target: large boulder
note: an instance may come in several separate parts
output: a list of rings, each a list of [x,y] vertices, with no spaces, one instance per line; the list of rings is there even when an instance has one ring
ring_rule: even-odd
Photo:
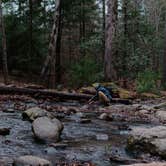
[[[124,165],[127,166],[166,166],[166,162],[154,162],[152,163],[145,164],[143,163],[136,164],[128,165]]]
[[[104,82],[106,83],[101,83],[101,85],[107,87],[108,89],[111,88],[115,96],[115,97],[119,97],[123,99],[131,99],[136,98],[136,93],[135,93],[131,91],[129,91],[116,85],[115,83],[111,82]]]
[[[45,110],[38,107],[35,107],[28,109],[22,113],[23,119],[27,119],[28,120],[33,121],[38,118],[41,117],[42,117],[46,116],[51,117],[50,113],[49,113]]]
[[[156,117],[162,122],[166,122],[166,111],[163,111],[161,110],[156,112]]]
[[[37,118],[32,124],[32,129],[36,138],[42,141],[46,141],[57,142],[59,141],[61,132],[63,129],[63,124],[57,119],[51,119],[47,117],[40,117],[42,118]]]
[[[52,166],[51,162],[47,160],[37,157],[33,156],[22,156],[16,159],[15,160],[13,164],[15,166]]]
[[[96,94],[96,91],[94,87],[97,85],[99,84],[109,89],[112,89],[113,95],[113,97],[119,97],[123,99],[131,99],[136,98],[136,94],[135,92],[129,91],[118,86],[115,83],[111,82],[104,82],[102,83],[96,83],[92,84],[93,87],[85,87],[81,88],[79,92],[87,94],[92,94],[92,95]]]
[[[164,158],[166,158],[166,126],[158,126],[154,127],[134,127],[130,133],[131,135],[128,140],[128,146],[127,146],[129,150],[140,150],[153,154],[158,155]]]

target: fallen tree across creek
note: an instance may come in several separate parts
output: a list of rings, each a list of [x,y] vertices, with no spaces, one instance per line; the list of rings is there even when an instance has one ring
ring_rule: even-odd
[[[93,97],[93,95],[84,94],[78,93],[71,93],[56,91],[51,90],[37,89],[25,88],[19,87],[21,88],[16,87],[0,86],[0,94],[10,94],[15,95],[13,94],[22,95],[28,95],[35,98],[49,98],[49,97],[61,100],[74,100],[83,101],[87,101]],[[113,98],[112,103],[118,103],[127,104],[131,104],[131,101],[126,99]]]

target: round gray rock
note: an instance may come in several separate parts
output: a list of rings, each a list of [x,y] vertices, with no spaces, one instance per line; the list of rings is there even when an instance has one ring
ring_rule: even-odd
[[[111,114],[103,113],[99,116],[99,118],[100,120],[113,121],[113,118]]]
[[[58,142],[60,138],[61,131],[63,130],[63,124],[57,119],[50,119],[47,117],[40,117],[42,118],[37,118],[32,124],[32,129],[36,138],[38,138],[40,140],[45,141],[49,141]]]
[[[47,160],[37,157],[33,156],[22,156],[16,159],[15,160],[13,164],[15,166],[52,166],[51,162]]]
[[[156,116],[160,121],[165,122],[166,122],[166,111],[162,110],[164,111],[160,110],[162,111],[158,111],[156,112]]]

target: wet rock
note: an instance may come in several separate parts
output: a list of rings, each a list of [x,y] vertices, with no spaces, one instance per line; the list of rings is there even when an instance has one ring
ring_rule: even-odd
[[[166,166],[166,162],[152,162],[154,163],[143,164],[145,163],[134,164],[130,165],[125,165],[128,166]]]
[[[10,133],[10,128],[0,128],[0,135],[4,135],[3,136],[11,134]]]
[[[59,131],[61,132],[63,130],[64,126],[63,125],[58,119],[55,118],[51,120],[54,124],[55,125],[57,126]],[[44,119],[44,118],[43,117],[43,119]]]
[[[66,116],[62,113],[59,113],[55,115],[55,118],[60,119],[64,119],[65,117]]]
[[[11,158],[7,157],[0,157],[0,166],[7,166],[12,165],[13,161],[14,160],[10,157]]]
[[[3,110],[3,112],[8,113],[14,113],[16,111],[14,109],[10,108]]]
[[[137,127],[133,128],[131,132],[130,131],[131,136],[128,140],[128,149],[131,150],[139,150],[147,152],[153,154],[158,155],[164,158],[166,158],[166,126],[157,126],[155,127],[150,127],[152,128],[144,127]]]
[[[52,166],[51,162],[47,160],[37,157],[33,156],[22,156],[16,159],[15,160],[13,165],[16,166]]]
[[[154,106],[155,110],[156,109],[166,108],[166,102],[162,103],[159,104]]]
[[[38,138],[40,140],[45,141],[49,141],[58,142],[60,138],[61,131],[63,130],[63,125],[59,120],[55,119],[50,119],[47,117],[40,117],[42,118],[38,118],[33,122],[32,127],[32,129],[36,138]]]
[[[84,114],[81,112],[77,112],[75,115],[79,118],[86,118],[85,114]]]
[[[149,111],[144,109],[142,110],[141,110],[138,112],[142,115],[149,114]]]
[[[66,149],[66,148],[68,145],[67,144],[59,143],[52,143],[48,146],[53,147],[56,149]]]
[[[122,114],[112,114],[111,117],[114,121],[124,121],[125,122],[126,121],[126,117]]]
[[[69,112],[71,114],[76,113],[80,111],[79,108],[75,107],[67,107],[67,112]]]
[[[165,121],[166,123],[166,111],[158,111],[156,112],[156,116],[160,121],[164,122]]]
[[[140,107],[140,110],[145,110],[150,111],[154,109],[154,107],[153,106],[143,105]]]
[[[140,103],[142,100],[138,98],[139,99],[135,99],[136,104],[137,103]]]
[[[49,147],[45,149],[44,152],[48,155],[55,155],[56,151],[57,152],[55,148],[53,147]]]
[[[130,130],[132,129],[128,126],[130,125],[125,124],[121,124],[117,126],[118,128],[118,130]]]
[[[113,119],[110,115],[106,113],[102,113],[99,117],[100,120],[112,121]]]
[[[96,137],[96,139],[101,141],[105,141],[109,140],[109,136],[106,134],[97,134]]]
[[[45,110],[38,107],[34,107],[29,109],[28,109],[22,113],[22,115],[23,119],[27,119],[28,120],[33,121],[38,118],[41,117],[42,117],[46,116],[51,117],[50,113],[49,113]]]
[[[6,145],[9,145],[12,141],[7,139],[2,142]]]
[[[79,108],[75,107],[63,106],[59,107],[58,110],[62,112],[66,115],[69,115],[74,114],[80,111]]]
[[[84,124],[93,122],[90,120],[92,119],[79,119],[78,122]]]
[[[141,104],[133,104],[132,107],[137,108],[137,109],[141,108]]]

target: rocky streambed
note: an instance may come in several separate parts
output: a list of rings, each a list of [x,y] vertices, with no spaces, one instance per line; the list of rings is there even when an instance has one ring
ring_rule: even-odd
[[[0,96],[1,99],[0,104],[0,165],[11,166],[15,160],[15,165],[22,165],[18,162],[24,162],[28,161],[45,163],[45,165],[62,165],[75,163],[78,165],[117,166],[144,162],[148,163],[155,162],[163,162],[165,158],[165,150],[163,145],[166,138],[164,123],[165,123],[164,114],[165,116],[163,100],[136,101],[131,105],[115,104],[108,107],[103,107],[99,105],[87,105],[83,103],[72,102],[59,102],[47,100],[37,100],[24,96],[20,97],[16,96]],[[52,119],[58,119],[62,124],[64,128],[59,128],[58,133],[60,131],[57,141],[49,140],[44,142],[36,138],[35,132],[32,129],[34,120],[42,117],[46,117]],[[159,137],[162,141],[161,145],[157,137],[159,133],[153,129],[150,138],[147,132],[147,140],[144,142],[140,142],[145,139],[141,131],[150,131],[153,127],[161,127],[158,131],[163,134]],[[29,119],[28,121],[24,113],[30,108],[36,109],[36,107],[45,111],[44,112],[28,114]],[[153,141],[156,141],[156,150],[152,151],[143,147],[147,147],[145,143],[151,146]],[[37,132],[44,133],[42,126]],[[158,150],[159,146],[161,147],[163,151]],[[139,129],[140,132],[134,132]],[[27,158],[18,158],[22,156]],[[55,127],[53,131],[57,131]],[[138,133],[135,137],[134,133]],[[40,157],[36,159],[35,156]]]

